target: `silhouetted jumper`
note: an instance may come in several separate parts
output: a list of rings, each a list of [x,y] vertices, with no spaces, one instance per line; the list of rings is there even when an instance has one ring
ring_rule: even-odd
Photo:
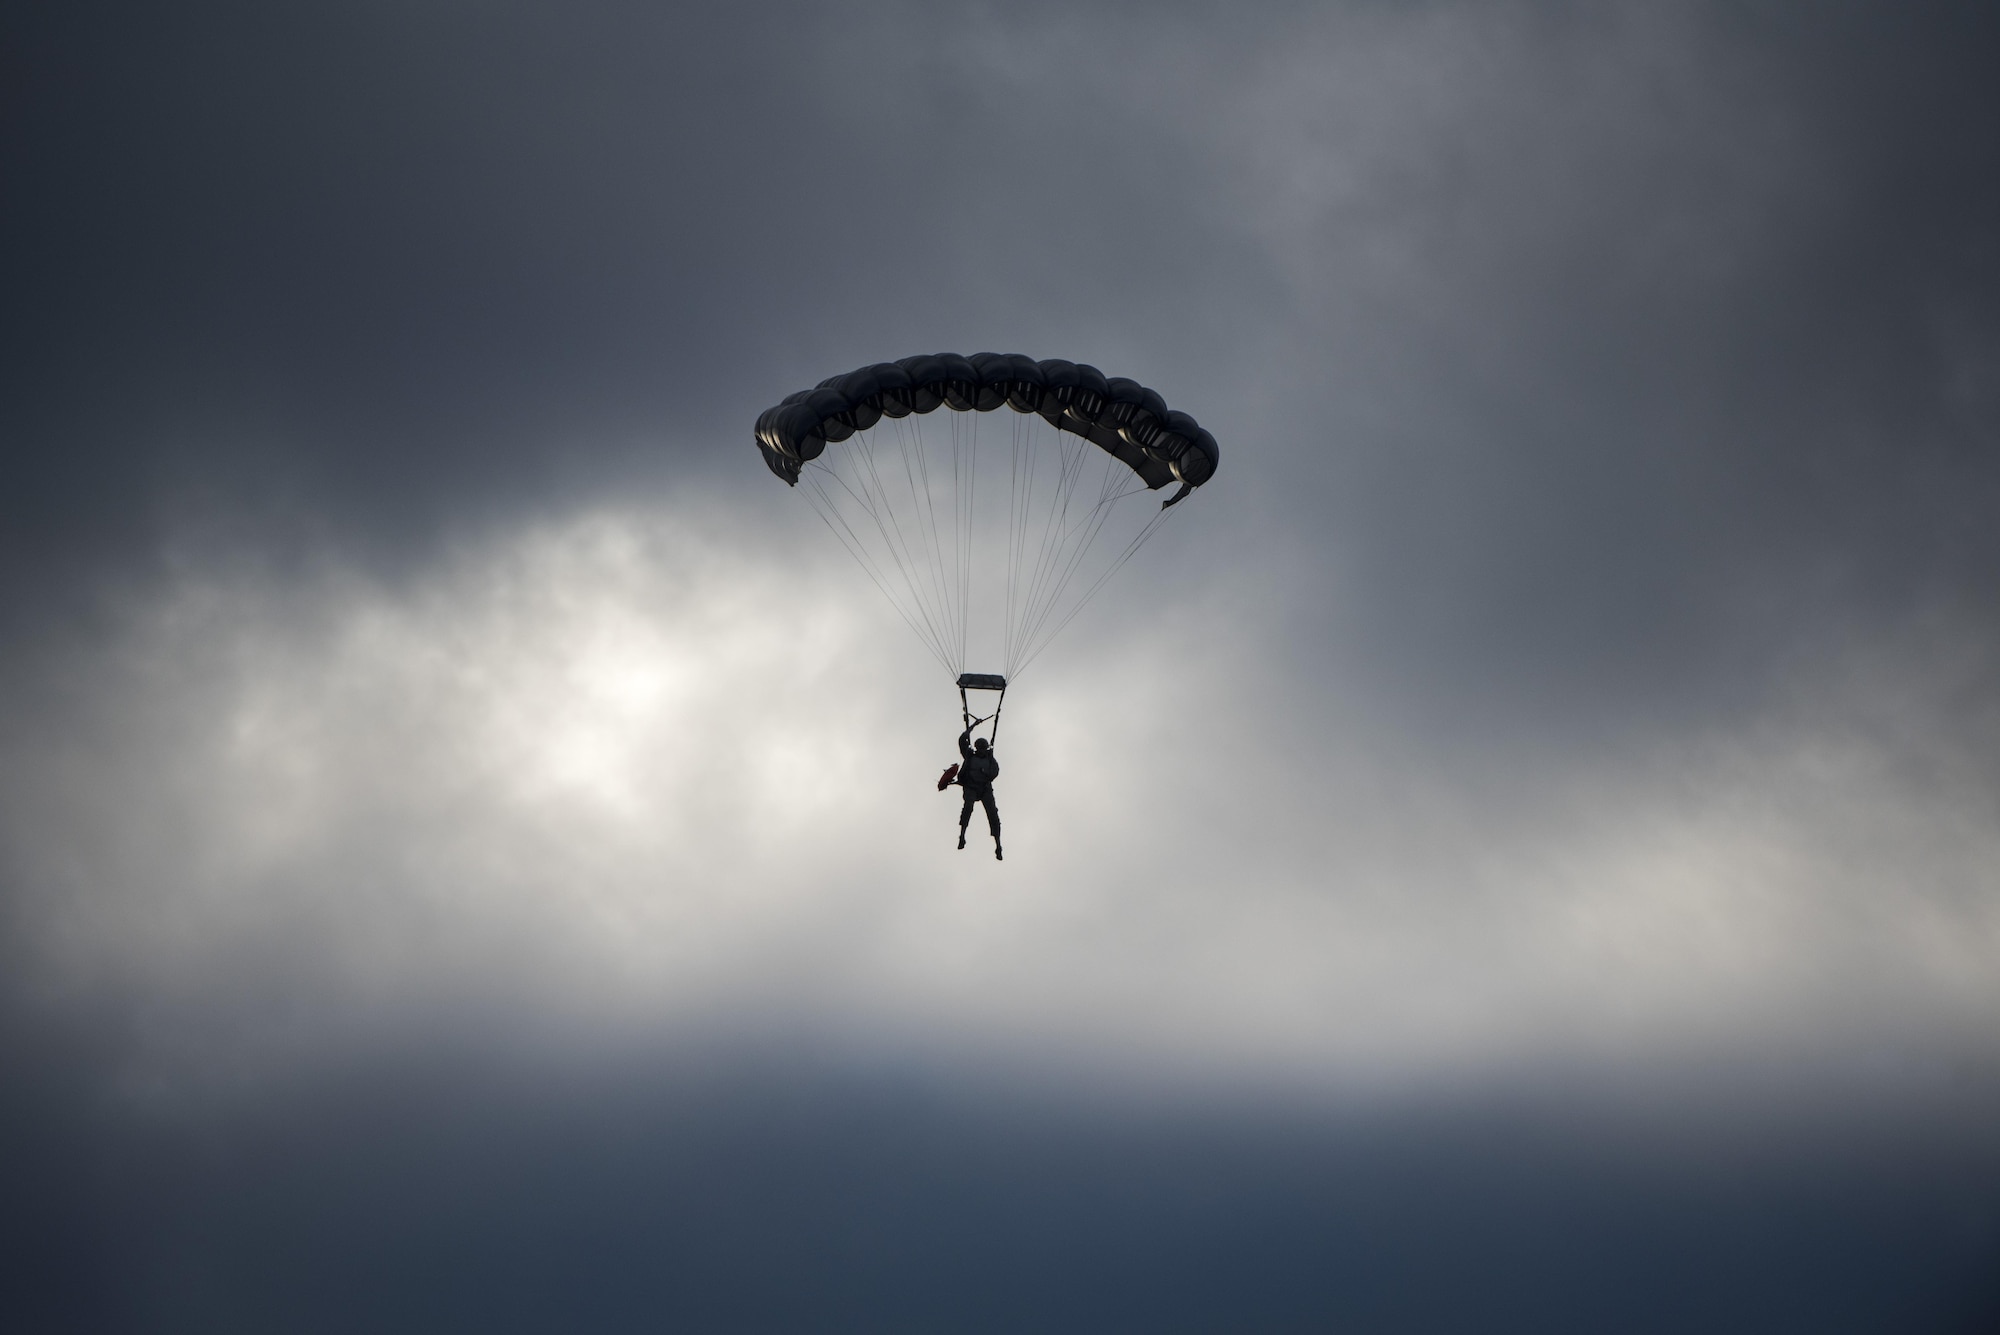
[[[958,848],[965,849],[966,833],[975,804],[983,804],[994,843],[996,860],[1003,860],[1000,835],[1001,828],[992,786],[999,773],[998,761],[985,737],[973,742],[970,737],[973,724],[969,724],[957,741],[963,761],[956,781],[962,787],[963,797]]]

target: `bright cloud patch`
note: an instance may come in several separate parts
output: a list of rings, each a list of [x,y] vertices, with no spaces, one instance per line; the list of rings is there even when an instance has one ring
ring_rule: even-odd
[[[1511,779],[1504,794],[1418,764],[1365,724],[1366,703],[1297,684],[1241,637],[1213,633],[1227,602],[1063,647],[1010,704],[999,788],[1011,859],[952,849],[957,797],[930,790],[950,751],[957,699],[857,573],[836,561],[748,555],[719,526],[638,510],[583,515],[461,552],[411,584],[386,588],[337,571],[281,588],[240,569],[196,569],[130,620],[124,644],[76,684],[89,709],[39,733],[38,784],[10,804],[15,865],[38,891],[28,921],[47,986],[197,1000],[213,991],[269,997],[252,1024],[292,1007],[467,1005],[691,1032],[767,1019],[948,1045],[1094,1053],[1186,1070],[1255,1065],[1349,1077],[1488,1067],[1531,1054],[1618,1053],[1834,1037],[1859,1025],[1981,1027],[2000,1014],[2000,839],[1978,813],[1987,785],[1958,773],[1918,699],[1885,700],[1865,666],[1846,665],[1753,731],[1677,742],[1669,752]],[[1213,710],[1175,718],[1163,663],[1206,680]]]

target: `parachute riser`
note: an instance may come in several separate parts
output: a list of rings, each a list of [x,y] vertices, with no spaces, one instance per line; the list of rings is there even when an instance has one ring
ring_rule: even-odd
[[[979,674],[965,673],[960,675],[957,682],[961,698],[962,719],[968,720],[968,730],[980,723],[990,723],[989,745],[997,747],[998,724],[1003,707],[1007,684],[1006,677],[995,674]],[[967,690],[989,690],[997,693],[994,712],[983,719],[977,719],[970,712]]]

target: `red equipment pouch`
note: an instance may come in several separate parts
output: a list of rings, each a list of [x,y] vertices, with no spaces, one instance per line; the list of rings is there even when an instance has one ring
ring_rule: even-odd
[[[961,767],[957,764],[951,764],[943,773],[938,782],[938,791],[943,791],[955,781]]]

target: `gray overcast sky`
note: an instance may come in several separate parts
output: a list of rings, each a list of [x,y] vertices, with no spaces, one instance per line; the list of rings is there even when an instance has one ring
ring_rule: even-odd
[[[1106,1329],[1986,1330],[2000,1308],[2000,93],[2000,22],[1982,5],[1420,4],[470,5],[57,5],[9,15],[0,67],[0,431],[10,462],[0,498],[0,1120],[0,1316],[29,1330]],[[1221,438],[1222,468],[1009,700],[1006,865],[963,857],[929,779],[949,754],[953,693],[882,600],[753,452],[749,424],[784,393],[884,357],[988,349],[1085,360],[1157,387]]]

